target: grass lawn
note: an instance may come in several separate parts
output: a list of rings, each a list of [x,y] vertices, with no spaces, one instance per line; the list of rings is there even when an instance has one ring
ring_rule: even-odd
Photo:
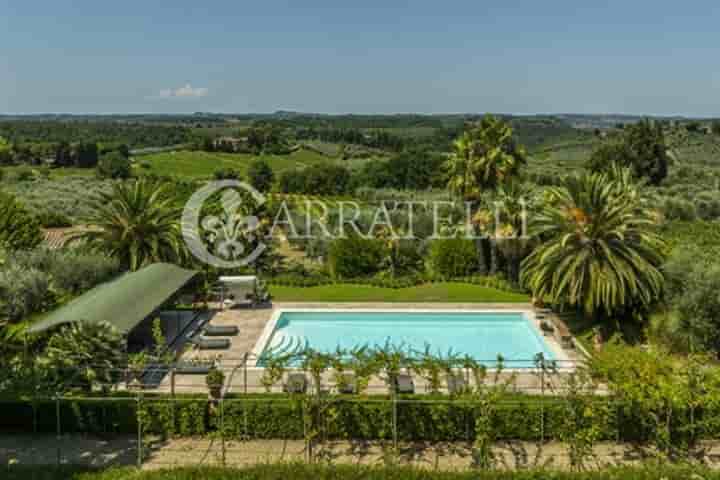
[[[270,290],[275,301],[282,302],[407,302],[427,302],[488,303],[492,302],[505,303],[521,303],[530,301],[529,295],[507,292],[483,286],[461,283],[448,282],[428,284],[399,289],[384,288],[363,285],[343,284],[326,285],[314,287],[301,287],[271,286]]]
[[[264,155],[236,154],[195,151],[180,151],[164,152],[137,157],[135,172],[139,174],[151,172],[160,175],[184,177],[211,177],[216,170],[223,168],[233,168],[244,174],[252,162],[259,158],[265,159],[276,173],[292,168],[308,166],[313,164],[333,162],[333,160],[315,152],[304,150],[300,150],[287,155]],[[148,167],[144,167],[147,163]]]

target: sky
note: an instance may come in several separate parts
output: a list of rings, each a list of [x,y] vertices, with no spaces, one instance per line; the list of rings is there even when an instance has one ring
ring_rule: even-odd
[[[254,113],[282,110],[329,113],[614,113],[660,115],[720,116],[720,3],[716,0],[672,1],[660,0],[586,1],[546,0],[428,0],[292,0],[155,0],[111,2],[103,0],[0,0],[0,114],[35,113],[189,113],[193,112]]]

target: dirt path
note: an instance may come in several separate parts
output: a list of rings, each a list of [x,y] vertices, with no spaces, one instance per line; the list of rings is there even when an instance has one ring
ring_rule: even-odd
[[[183,438],[169,440],[143,439],[143,468],[166,468],[174,466],[217,465],[239,466],[278,461],[304,461],[307,455],[304,442],[300,440],[253,440],[249,441],[227,440],[223,443],[219,438]],[[64,464],[80,464],[102,467],[113,465],[136,465],[138,457],[137,439],[130,436],[97,437],[80,435],[63,435],[59,442],[53,435],[0,435],[0,466],[11,462],[21,464],[55,464],[59,461]],[[472,468],[474,463],[471,446],[466,443],[403,443],[398,446],[398,463],[431,469],[460,470]],[[495,467],[501,469],[538,468],[542,467],[565,469],[569,466],[567,451],[562,444],[553,442],[540,445],[529,442],[501,442],[494,447]],[[393,462],[394,454],[391,443],[343,442],[327,442],[314,448],[315,458],[323,462],[380,465]],[[595,448],[596,457],[586,462],[586,467],[593,468],[610,465],[638,463],[651,457],[651,450],[627,444],[602,443]],[[704,444],[699,454],[705,463],[713,467],[720,467],[720,443]]]

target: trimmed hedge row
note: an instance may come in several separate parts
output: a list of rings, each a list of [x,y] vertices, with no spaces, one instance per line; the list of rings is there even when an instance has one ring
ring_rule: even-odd
[[[487,287],[510,292],[523,292],[503,278],[495,276],[472,276],[451,278],[429,275],[416,275],[392,278],[378,277],[352,278],[336,280],[324,275],[319,275],[281,274],[267,280],[269,285],[292,287],[311,287],[336,284],[367,285],[382,288],[402,289],[429,283],[452,282],[465,283]]]
[[[393,401],[386,397],[333,396],[319,404],[310,396],[293,397],[269,394],[227,398],[222,408],[207,401],[206,396],[181,396],[172,401],[169,397],[147,396],[139,403],[133,398],[67,399],[60,401],[60,428],[66,433],[137,433],[138,418],[145,433],[167,436],[201,436],[222,430],[227,438],[273,438],[304,439],[306,411],[323,420],[318,427],[325,439],[346,439],[369,440],[393,438]],[[400,398],[397,404],[398,439],[421,441],[471,441],[475,439],[475,423],[483,414],[478,404],[446,397],[411,396]],[[496,438],[519,440],[560,439],[567,410],[562,400],[531,397],[519,397],[493,406],[493,431]],[[655,428],[649,420],[650,414],[633,405],[618,408],[598,398],[596,411],[603,411],[597,422],[603,440],[645,441],[651,438]],[[0,400],[0,431],[54,433],[57,427],[56,402],[50,399],[32,402]],[[720,438],[720,412],[695,411],[693,417],[694,433],[701,438]],[[670,427],[673,438],[685,438],[691,431],[691,412],[675,410]]]

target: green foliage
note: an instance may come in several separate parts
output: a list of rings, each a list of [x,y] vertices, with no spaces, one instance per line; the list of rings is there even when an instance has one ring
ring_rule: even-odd
[[[212,368],[206,376],[206,382],[208,389],[212,392],[221,389],[223,386],[225,381],[225,377],[224,373],[220,370],[216,368]]]
[[[636,178],[647,178],[651,184],[658,185],[667,176],[668,166],[671,162],[662,124],[646,119],[635,124],[629,125],[625,128],[621,140],[601,145],[593,154],[588,165],[594,172],[607,171],[615,165],[630,168]]]
[[[645,204],[640,191],[631,184],[626,172],[618,177],[611,177],[605,174],[587,174],[568,177],[563,188],[551,188],[547,193],[547,201],[542,210],[531,219],[530,233],[541,242],[522,263],[521,281],[532,290],[534,296],[554,303],[581,307],[590,314],[611,314],[649,306],[658,300],[662,291],[664,278],[659,268],[664,259],[666,246],[657,230],[656,214]]]
[[[717,436],[720,425],[720,399],[718,395],[720,383],[720,372],[715,368],[707,368],[709,359],[705,357],[691,356],[687,359],[672,357],[664,348],[641,349],[625,345],[618,340],[607,343],[599,354],[594,357],[591,363],[591,373],[599,380],[607,383],[608,388],[616,403],[616,415],[620,438],[637,438],[652,442],[662,456],[671,456],[679,453],[702,438]]]
[[[126,179],[131,177],[131,163],[128,157],[117,151],[112,151],[102,156],[99,161],[97,167],[97,173],[100,178],[109,179]]]
[[[262,480],[476,480],[685,480],[717,480],[720,476],[717,472],[701,466],[654,464],[629,467],[612,467],[596,471],[567,473],[548,469],[525,469],[513,471],[443,471],[421,468],[315,463],[261,463],[254,466],[239,468],[211,467],[204,466],[138,471],[127,468],[113,468],[102,471],[88,470],[81,467],[50,467],[14,466],[6,471],[6,480],[124,480],[128,479],[139,480],[231,480],[245,479]]]
[[[42,233],[40,229],[40,225],[36,218],[33,216],[11,195],[0,192],[0,248],[10,251],[17,250],[25,250],[35,248],[42,240]]]
[[[454,278],[468,276],[477,271],[479,263],[479,251],[474,240],[462,238],[453,238],[451,239],[445,239],[435,240],[431,243],[428,260],[432,271],[438,275],[447,278]]]
[[[424,190],[431,187],[439,187],[442,183],[442,169],[443,157],[429,152],[416,150],[403,152],[392,157],[388,161],[378,160],[372,160],[364,165],[358,181],[361,185],[374,188],[392,188],[402,190]]]
[[[378,272],[382,267],[382,262],[385,255],[385,247],[381,241],[374,239],[364,238],[357,235],[351,235],[344,238],[339,238],[333,241],[330,247],[328,262],[329,268],[335,278],[348,278],[368,276]]]
[[[527,163],[526,153],[523,147],[517,144],[513,136],[513,129],[509,124],[491,115],[486,115],[479,123],[464,131],[462,135],[454,142],[452,154],[445,164],[448,181],[448,188],[462,199],[467,200],[477,199],[482,191],[487,189],[492,190],[519,173],[521,167]]]
[[[16,322],[26,318],[33,313],[40,312],[52,307],[55,303],[55,298],[50,288],[50,281],[47,273],[34,268],[29,268],[15,264],[11,264],[0,269],[0,318],[12,322]]]
[[[0,268],[0,318],[14,322],[27,318],[32,314],[45,311],[56,306],[57,301],[79,294],[112,277],[119,271],[118,263],[101,254],[83,253],[73,250],[34,249],[30,251],[20,251],[9,254]]]
[[[213,174],[213,178],[216,180],[240,180],[243,178],[241,173],[237,170],[230,167],[222,168],[216,170]]]
[[[720,298],[717,294],[720,290],[720,264],[708,265],[698,262],[691,265],[687,265],[689,269],[681,285],[676,281],[675,299],[672,306],[679,320],[678,331],[687,343],[688,351],[705,351],[720,352]]]
[[[348,194],[351,189],[351,178],[350,171],[345,167],[338,165],[327,164],[323,165],[318,164],[300,169],[282,171],[279,181],[280,192],[285,193],[330,196]]]
[[[118,259],[123,267],[135,271],[151,263],[160,262],[177,262],[184,256],[184,247],[179,226],[180,210],[174,206],[173,199],[168,196],[164,186],[143,179],[131,182],[114,184],[110,192],[100,194],[92,200],[93,211],[88,220],[93,228],[81,234],[81,238],[89,242],[91,246]]]
[[[274,181],[274,173],[268,162],[262,159],[258,159],[251,163],[247,173],[250,184],[256,189],[261,192],[268,192]]]
[[[108,323],[96,323],[76,322],[63,327],[51,336],[42,355],[37,361],[38,368],[46,377],[46,387],[51,392],[79,388],[90,391],[96,385],[108,390],[111,383],[118,380],[117,366],[123,364],[124,338]]]

